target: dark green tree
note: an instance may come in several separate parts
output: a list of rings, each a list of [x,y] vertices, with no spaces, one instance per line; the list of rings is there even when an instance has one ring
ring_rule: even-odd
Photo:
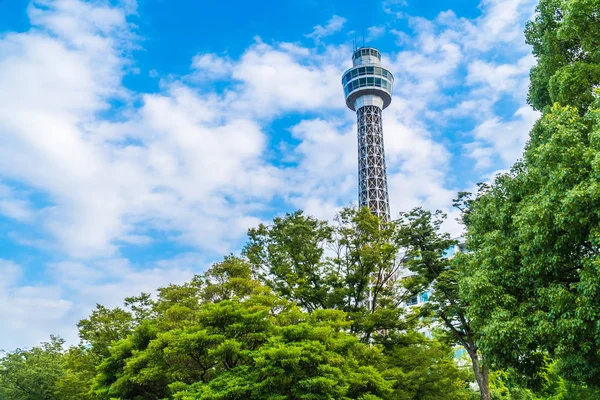
[[[0,384],[7,399],[16,400],[58,400],[70,398],[60,396],[59,383],[67,374],[64,357],[64,340],[51,336],[51,340],[29,350],[17,349],[4,355],[0,360]]]
[[[544,113],[532,130],[522,159],[513,166],[510,172],[497,177],[491,185],[484,185],[469,205],[466,217],[468,246],[474,253],[462,256],[464,279],[460,279],[461,291],[469,305],[469,315],[477,330],[481,331],[480,347],[488,360],[499,368],[513,368],[532,384],[543,385],[544,371],[549,362],[556,361],[557,370],[567,379],[600,386],[600,337],[598,327],[600,316],[600,243],[599,186],[600,114],[597,86],[600,81],[599,22],[600,0],[541,0],[535,20],[528,25],[526,35],[538,62],[531,72],[529,102]]]
[[[598,0],[540,0],[535,19],[528,23],[526,30],[527,43],[531,45],[537,61],[530,74],[531,81],[528,99],[533,108],[539,110],[547,109],[557,102],[564,106],[570,105],[576,108],[580,113],[584,113],[593,100],[593,87],[600,82],[600,53],[597,49],[600,45],[600,32],[598,15],[599,5]]]
[[[321,221],[297,211],[282,217],[275,218],[272,225],[268,226],[261,224],[258,228],[250,229],[248,233],[249,239],[244,252],[251,264],[254,272],[262,282],[285,298],[295,302],[309,312],[322,308],[335,308],[342,299],[340,292],[342,288],[342,283],[336,270],[325,260],[324,255],[327,247],[331,242],[333,230],[325,221]]]
[[[79,329],[79,335],[83,343],[91,346],[92,350],[100,356],[108,356],[110,347],[112,343],[124,338],[131,332],[134,326],[134,318],[131,313],[119,307],[112,309],[107,308],[99,304],[97,304],[95,309],[88,318],[83,319],[76,325]]]
[[[357,338],[344,332],[349,325],[343,312],[331,310],[317,310],[310,315],[293,309],[288,313],[282,313],[276,320],[268,341],[251,353],[250,360],[224,372],[207,384],[198,382],[174,397],[182,400],[193,399],[229,399],[233,400],[286,399],[292,400],[309,399],[359,399],[380,400],[393,398],[393,381],[385,379],[377,368],[372,365],[383,358],[378,350],[360,343]]]
[[[432,213],[421,208],[416,208],[410,212],[401,214],[398,224],[398,242],[406,248],[405,265],[416,274],[411,280],[410,285],[411,290],[415,293],[431,292],[428,302],[421,306],[419,310],[423,316],[433,315],[440,325],[451,337],[451,341],[460,345],[466,350],[471,362],[482,400],[491,400],[489,385],[489,367],[484,361],[478,347],[480,336],[479,332],[473,328],[467,315],[467,308],[459,292],[459,280],[460,264],[453,260],[448,260],[444,255],[447,250],[456,245],[457,241],[452,239],[449,234],[442,231],[441,226],[447,216],[439,211]]]
[[[515,165],[510,173],[497,178],[493,185],[483,190],[471,207],[468,229],[469,246],[476,252],[464,259],[469,265],[462,290],[470,303],[470,314],[483,331],[482,346],[498,365],[519,368],[526,376],[535,377],[535,371],[545,363],[547,351],[552,358],[560,359],[559,367],[566,377],[600,385],[600,363],[597,356],[599,346],[596,320],[600,315],[599,300],[598,247],[599,217],[596,205],[600,199],[600,192],[597,178],[598,130],[598,113],[595,106],[582,117],[576,108],[555,105],[534,127],[523,161]]]
[[[325,221],[320,221],[297,212],[274,220],[271,226],[262,225],[249,231],[249,241],[244,251],[261,281],[281,296],[296,303],[307,311],[330,308],[345,310],[353,321],[352,331],[361,335],[364,341],[369,341],[374,333],[392,329],[405,329],[406,320],[401,319],[404,309],[400,306],[406,293],[396,279],[401,263],[398,244],[395,240],[395,228],[393,223],[386,223],[371,214],[367,208],[358,209],[346,208],[338,216],[336,225],[332,227]]]

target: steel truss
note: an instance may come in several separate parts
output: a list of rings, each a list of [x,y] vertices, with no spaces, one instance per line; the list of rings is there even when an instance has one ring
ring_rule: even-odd
[[[361,107],[357,111],[359,165],[358,169],[359,181],[359,204],[361,207],[366,206],[370,209],[372,213],[386,221],[390,221],[389,203],[383,135],[382,124],[382,109],[376,106],[369,105]]]

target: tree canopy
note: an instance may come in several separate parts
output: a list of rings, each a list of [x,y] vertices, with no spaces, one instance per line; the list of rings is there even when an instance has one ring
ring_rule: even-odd
[[[374,332],[375,322],[365,322],[365,315],[357,322],[359,312],[372,315],[367,306],[351,307],[352,315],[343,308],[352,301],[341,301],[341,308],[331,307],[306,308],[301,298],[291,299],[284,285],[281,293],[263,285],[273,280],[242,257],[229,256],[181,286],[172,284],[160,289],[156,298],[143,294],[125,299],[125,307],[112,309],[98,305],[91,315],[79,323],[81,345],[68,347],[57,337],[35,349],[10,352],[0,359],[0,394],[11,399],[102,399],[142,400],[151,399],[360,399],[364,400],[411,399],[468,399],[473,393],[469,386],[469,373],[454,362],[452,348],[446,344],[427,338],[414,329],[415,325],[395,323],[397,328],[378,334],[381,344],[364,340],[364,332]],[[325,226],[297,213],[273,222],[284,224]],[[306,240],[319,231],[300,231],[300,239],[289,233],[292,241]],[[323,253],[318,262],[336,264],[340,261]],[[371,214],[355,210],[347,214],[372,220]],[[334,293],[339,287],[333,282],[322,293]],[[300,259],[295,249],[287,249],[289,259]]]
[[[497,368],[514,368],[534,384],[538,383],[545,367],[555,359],[558,372],[567,379],[598,386],[600,382],[600,324],[600,216],[599,212],[600,196],[600,104],[596,87],[600,80],[599,24],[600,0],[541,0],[536,18],[527,26],[527,38],[538,60],[531,73],[530,103],[544,113],[531,132],[523,157],[508,173],[498,176],[491,185],[482,185],[478,194],[470,203],[465,215],[468,244],[471,254],[463,256],[462,261],[468,265],[461,280],[461,292],[469,305],[469,316],[481,332],[480,347]]]

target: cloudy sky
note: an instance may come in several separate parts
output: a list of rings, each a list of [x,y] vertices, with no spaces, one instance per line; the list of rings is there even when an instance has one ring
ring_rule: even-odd
[[[451,202],[457,191],[469,189],[511,165],[519,156],[537,114],[525,104],[529,69],[534,61],[521,33],[534,12],[535,1],[529,0],[382,0],[288,0],[215,2],[148,0],[0,0],[0,322],[0,350],[33,345],[53,332],[75,342],[75,323],[96,305],[118,306],[124,297],[189,279],[225,254],[240,252],[248,228],[296,208],[329,220],[339,208],[357,202],[357,150],[354,113],[345,108],[340,78],[350,65],[353,38],[381,49],[385,63],[395,74],[394,100],[383,116],[392,215],[419,205],[452,213]],[[461,228],[450,222],[446,228],[456,235]]]

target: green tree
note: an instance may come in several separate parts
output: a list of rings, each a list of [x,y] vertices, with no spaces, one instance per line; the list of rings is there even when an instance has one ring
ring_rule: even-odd
[[[112,343],[124,338],[131,332],[134,326],[134,318],[131,313],[120,308],[109,309],[99,304],[97,304],[95,309],[88,318],[82,320],[76,325],[79,329],[79,335],[84,344],[90,345],[93,351],[100,356],[107,356]]]
[[[229,300],[235,297],[244,298],[254,293],[260,288],[260,284],[252,278],[252,272],[250,264],[244,259],[232,255],[225,257],[223,261],[215,264],[200,278],[203,284],[202,298],[204,302],[209,302],[216,303],[225,300]]]
[[[600,53],[597,49],[600,45],[600,32],[598,14],[600,7],[598,0],[540,0],[535,19],[527,24],[526,33],[527,42],[532,48],[538,63],[531,69],[530,78],[531,82],[528,99],[533,108],[540,110],[548,109],[553,103],[557,102],[564,106],[570,105],[576,108],[580,113],[584,113],[593,100],[592,88],[600,82]]]
[[[13,400],[61,400],[59,393],[59,383],[67,374],[64,357],[63,340],[53,336],[49,342],[45,342],[40,345],[29,350],[17,349],[4,355],[0,360],[0,386],[6,398]]]
[[[383,345],[387,362],[386,373],[397,376],[396,395],[400,398],[444,398],[443,392],[458,399],[465,394],[465,375],[461,373],[452,360],[450,348],[437,347],[438,341],[429,341],[415,331],[420,323],[418,313],[406,313],[402,304],[412,294],[398,278],[398,273],[406,257],[401,254],[402,242],[396,223],[385,223],[375,216],[366,208],[356,209],[346,208],[337,216],[336,225],[327,229],[327,235],[319,235],[327,227],[326,223],[315,220],[300,213],[291,214],[275,220],[272,226],[263,226],[260,232],[250,231],[251,240],[245,251],[253,266],[261,271],[260,278],[280,295],[304,308],[309,301],[304,295],[312,296],[314,288],[311,284],[315,279],[321,279],[318,286],[329,307],[344,310],[351,322],[350,332],[361,337],[363,341]],[[303,247],[285,245],[290,242],[319,244],[319,258],[315,257],[311,263],[323,271],[308,279],[290,264],[280,260],[303,259],[302,253]],[[418,366],[409,362],[411,358],[415,361],[426,354],[430,356],[422,359],[423,363]],[[396,359],[397,365],[392,359],[403,353],[411,356]],[[301,232],[300,238],[292,238],[297,232]],[[334,278],[327,278],[327,274],[333,272]],[[449,246],[443,245],[442,252]],[[324,307],[315,304],[316,309]],[[286,288],[293,287],[293,291]]]
[[[248,264],[239,258],[229,256],[203,274],[193,278],[191,282],[180,285],[171,285],[159,290],[159,297],[154,303],[154,318],[143,321],[125,338],[112,344],[108,355],[99,366],[93,389],[96,396],[102,399],[120,398],[133,399],[161,399],[173,395],[169,385],[187,385],[197,382],[208,382],[225,370],[229,370],[245,359],[243,353],[264,343],[270,315],[280,308],[279,301],[260,286],[258,282],[251,279]]]
[[[464,277],[461,281],[461,291],[468,303],[472,322],[481,333],[480,346],[487,359],[498,367],[515,369],[533,385],[542,385],[546,365],[556,359],[558,371],[567,379],[600,386],[600,337],[597,322],[600,318],[600,243],[599,186],[600,108],[596,86],[600,81],[599,22],[600,0],[541,0],[535,20],[527,26],[526,36],[539,63],[531,70],[530,103],[544,114],[532,130],[522,159],[513,166],[510,172],[497,177],[491,185],[484,185],[470,204],[465,220],[468,228],[467,245],[474,253],[462,257]]]
[[[65,372],[64,376],[57,382],[56,389],[57,398],[61,400],[92,400],[91,388],[96,372],[96,367],[102,359],[90,349],[80,345],[81,346],[72,346],[64,353],[63,357]]]
[[[468,228],[468,245],[475,253],[464,257],[470,268],[465,268],[466,277],[462,289],[470,304],[470,314],[483,331],[482,346],[498,366],[518,368],[525,375],[535,378],[537,370],[545,364],[547,351],[552,358],[559,359],[559,368],[567,378],[600,385],[599,337],[595,320],[600,317],[600,293],[598,239],[600,217],[596,205],[600,199],[600,187],[597,180],[599,140],[598,110],[596,105],[582,117],[576,108],[555,105],[534,127],[523,161],[515,165],[510,173],[497,178],[493,185],[483,189],[471,207]]]
[[[281,218],[275,218],[271,226],[262,225],[249,231],[249,241],[244,251],[261,281],[281,296],[296,303],[307,311],[330,308],[345,310],[353,322],[352,331],[361,335],[364,341],[369,341],[374,333],[392,329],[406,329],[406,321],[402,320],[403,308],[399,306],[405,298],[397,279],[397,272],[401,264],[399,257],[399,245],[395,241],[395,228],[393,223],[386,223],[371,214],[367,208],[358,209],[346,208],[337,216],[337,226],[332,227],[325,221],[320,221],[297,212]]]
[[[216,399],[246,400],[273,399],[289,400],[310,399],[391,399],[393,382],[384,378],[379,370],[371,364],[383,357],[378,350],[360,343],[357,338],[344,332],[349,325],[343,312],[331,310],[317,310],[310,315],[291,309],[289,315],[285,313],[281,314],[281,318],[288,321],[282,325],[277,322],[267,342],[252,352],[250,361],[228,370],[207,384],[199,382],[174,397],[182,400],[195,399],[209,400]],[[293,320],[294,324],[287,324]]]
[[[469,386],[472,376],[471,372],[466,368],[458,368],[454,357],[454,353],[449,345],[436,340],[430,340],[415,331],[397,338],[401,340],[384,345],[384,358],[380,367],[385,378],[394,380],[394,399],[440,400],[445,399],[461,400],[471,399],[474,393]]]
[[[254,272],[262,282],[285,298],[297,303],[309,312],[313,311],[319,308],[333,308],[342,300],[339,294],[341,283],[338,272],[323,258],[327,245],[331,242],[333,231],[326,221],[321,221],[297,211],[282,217],[275,218],[272,225],[268,226],[261,224],[258,228],[250,229],[248,233],[249,239],[244,251],[252,266]]]
[[[439,211],[433,214],[421,208],[416,208],[410,212],[401,214],[398,224],[398,242],[406,248],[406,260],[405,265],[416,274],[411,281],[411,288],[416,294],[431,291],[430,300],[419,308],[423,316],[433,314],[450,335],[453,342],[457,343],[464,348],[469,356],[470,360],[482,400],[491,400],[489,385],[489,366],[485,363],[479,350],[478,343],[480,336],[479,332],[472,327],[467,315],[467,308],[459,292],[459,276],[460,264],[447,259],[444,255],[449,248],[457,244],[456,240],[452,240],[449,234],[441,232],[441,226],[447,216]]]
[[[250,263],[230,256],[187,284],[167,286],[154,303],[155,316],[141,323],[124,339],[112,344],[109,349],[110,353],[100,364],[93,389],[97,398],[108,400],[114,398],[141,400],[169,398],[194,399],[298,399],[302,398],[345,399],[466,399],[468,392],[465,376],[452,361],[450,349],[412,330],[406,334],[413,327],[395,317],[395,329],[381,334],[378,341],[386,345],[364,344],[351,328],[357,325],[355,316],[338,309],[317,308],[309,312],[252,279]],[[381,264],[379,251],[386,246],[375,232],[379,231],[378,221],[367,212],[359,217],[370,223],[359,230],[370,240],[371,246],[357,246],[355,258],[366,265]],[[345,234],[348,241],[357,232],[355,223],[349,218]],[[324,251],[318,263],[335,265],[334,256],[326,257]],[[378,322],[364,319],[359,323],[372,331]],[[360,215],[355,211],[346,215],[356,219]],[[353,303],[343,300],[342,307]],[[384,234],[392,237],[393,230]],[[300,235],[307,234],[299,228]]]
[[[495,371],[490,374],[490,384],[493,400],[595,400],[600,399],[600,390],[576,385],[563,379],[556,373],[555,364],[551,364],[544,374],[542,385],[535,391],[523,387],[521,383],[522,378],[516,371],[512,370],[502,371],[504,370]]]
[[[344,302],[341,308],[347,311],[354,322],[353,332],[363,335],[364,340],[370,340],[374,334],[383,340],[386,335],[398,330],[414,329],[416,320],[411,321],[404,318],[404,309],[401,305],[407,298],[409,294],[397,278],[403,261],[400,255],[401,247],[397,240],[395,223],[385,222],[371,213],[368,208],[364,207],[359,209],[347,208],[341,211],[337,218],[334,240],[332,244],[335,254],[330,260],[343,280],[344,286]]]

